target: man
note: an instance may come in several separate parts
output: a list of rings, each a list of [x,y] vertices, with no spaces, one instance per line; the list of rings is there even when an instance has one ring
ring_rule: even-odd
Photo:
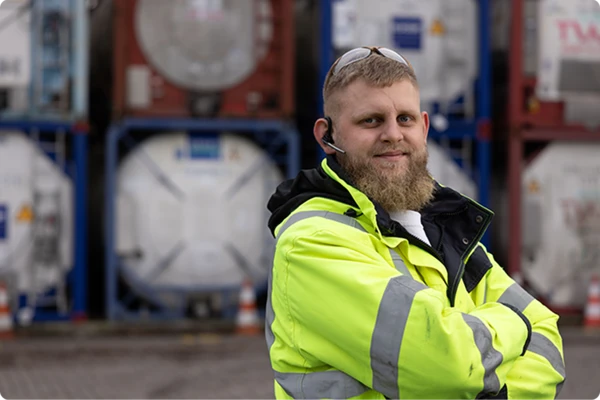
[[[295,180],[282,183],[267,205],[272,214],[268,225],[277,239],[274,263],[269,282],[266,335],[274,375],[276,398],[449,398],[555,398],[565,378],[561,338],[557,329],[557,316],[528,294],[508,276],[479,242],[493,216],[490,210],[435,182],[427,172],[428,113],[420,111],[419,89],[413,69],[402,56],[386,48],[357,48],[341,56],[329,71],[324,87],[325,116],[315,122],[314,135],[328,156],[317,169],[302,171]]]

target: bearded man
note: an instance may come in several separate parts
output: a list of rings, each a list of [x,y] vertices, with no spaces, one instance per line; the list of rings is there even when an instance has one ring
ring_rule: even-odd
[[[557,326],[558,316],[532,297],[506,274],[480,242],[494,214],[478,203],[435,181],[427,171],[428,114],[420,109],[419,88],[414,70],[406,59],[390,49],[363,47],[348,51],[331,66],[323,90],[326,117],[316,120],[313,134],[327,155],[317,169],[302,171],[295,179],[282,183],[269,201],[269,227],[277,240],[266,312],[266,338],[275,379],[275,398],[395,399],[556,398],[565,379],[562,342]]]

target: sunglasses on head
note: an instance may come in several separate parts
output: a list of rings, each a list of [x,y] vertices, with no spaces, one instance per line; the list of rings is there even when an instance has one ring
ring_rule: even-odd
[[[407,66],[409,66],[408,61],[395,51],[382,47],[361,47],[350,50],[341,56],[336,63],[333,70],[332,75],[336,75],[341,69],[353,63],[369,57],[371,54],[375,54],[389,58]]]

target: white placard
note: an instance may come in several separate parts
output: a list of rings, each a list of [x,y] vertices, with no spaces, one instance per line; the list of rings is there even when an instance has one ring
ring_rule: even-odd
[[[598,73],[584,79],[593,79],[597,83],[588,85],[583,82],[584,87],[595,87],[600,85],[600,7],[596,0],[541,0],[539,6],[539,30],[538,35],[539,45],[537,94],[543,100],[560,101],[564,93],[573,93],[578,91],[577,87],[582,86],[581,79],[583,79],[577,68],[585,68],[585,71],[594,71]]]
[[[21,7],[26,6],[27,2],[23,0],[6,0],[1,4],[0,11],[0,20],[2,24],[0,28],[0,87],[16,87],[28,85],[30,81],[30,61],[31,57],[30,40],[30,11],[20,11]]]
[[[336,0],[332,3],[333,23],[333,30],[332,34],[333,44],[336,49],[351,48],[356,46],[355,30],[356,16],[356,8],[353,0]]]

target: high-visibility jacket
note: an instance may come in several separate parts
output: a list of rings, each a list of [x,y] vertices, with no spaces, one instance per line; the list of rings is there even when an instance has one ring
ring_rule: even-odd
[[[420,213],[431,247],[410,234],[378,205],[354,187],[334,158],[328,156],[318,169],[302,171],[296,179],[283,183],[269,201],[268,207],[272,213],[269,225],[276,238],[276,249],[269,281],[266,322],[266,338],[275,379],[274,386],[276,398],[429,398],[464,399],[487,398],[556,398],[565,378],[562,343],[557,327],[558,317],[513,281],[479,242],[492,218],[489,210],[452,190],[436,184],[435,199]]]

